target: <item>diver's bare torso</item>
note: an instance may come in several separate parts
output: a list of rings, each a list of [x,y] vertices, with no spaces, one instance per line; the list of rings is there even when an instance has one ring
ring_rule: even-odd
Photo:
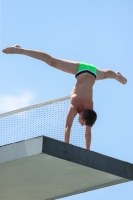
[[[91,75],[88,73],[83,73],[78,76],[77,77],[77,82],[73,88],[71,92],[71,105],[77,109],[77,113],[82,114],[82,112],[85,108],[92,109],[93,109],[93,86],[95,82],[95,78]]]

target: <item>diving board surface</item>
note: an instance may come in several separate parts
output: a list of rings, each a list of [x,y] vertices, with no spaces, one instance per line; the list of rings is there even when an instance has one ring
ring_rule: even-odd
[[[3,146],[0,147],[0,199],[5,200],[9,199],[12,200],[50,200],[72,195],[84,192],[117,184],[122,183],[133,180],[133,164],[122,161],[91,151],[69,144],[44,136],[34,138],[27,140]]]

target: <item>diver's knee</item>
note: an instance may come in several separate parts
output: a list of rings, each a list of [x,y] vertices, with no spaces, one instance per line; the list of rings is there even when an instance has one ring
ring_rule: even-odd
[[[104,79],[109,78],[111,73],[111,70],[104,70]]]

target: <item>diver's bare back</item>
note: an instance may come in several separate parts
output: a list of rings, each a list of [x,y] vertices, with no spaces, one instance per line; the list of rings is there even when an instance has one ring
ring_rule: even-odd
[[[71,94],[71,103],[76,109],[77,107],[77,112],[80,114],[85,108],[92,109],[93,109],[93,86],[95,82],[95,78],[91,75],[87,73],[85,73],[81,74],[81,75],[77,77],[77,82],[73,88]]]

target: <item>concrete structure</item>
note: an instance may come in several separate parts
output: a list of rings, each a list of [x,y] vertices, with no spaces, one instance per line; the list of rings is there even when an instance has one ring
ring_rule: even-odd
[[[133,164],[121,161],[101,154],[68,144],[58,141],[54,139],[43,136],[34,138],[24,141],[3,146],[0,147],[0,200],[8,200],[6,199],[14,200],[46,200],[55,199],[83,192],[105,187],[133,180]]]

